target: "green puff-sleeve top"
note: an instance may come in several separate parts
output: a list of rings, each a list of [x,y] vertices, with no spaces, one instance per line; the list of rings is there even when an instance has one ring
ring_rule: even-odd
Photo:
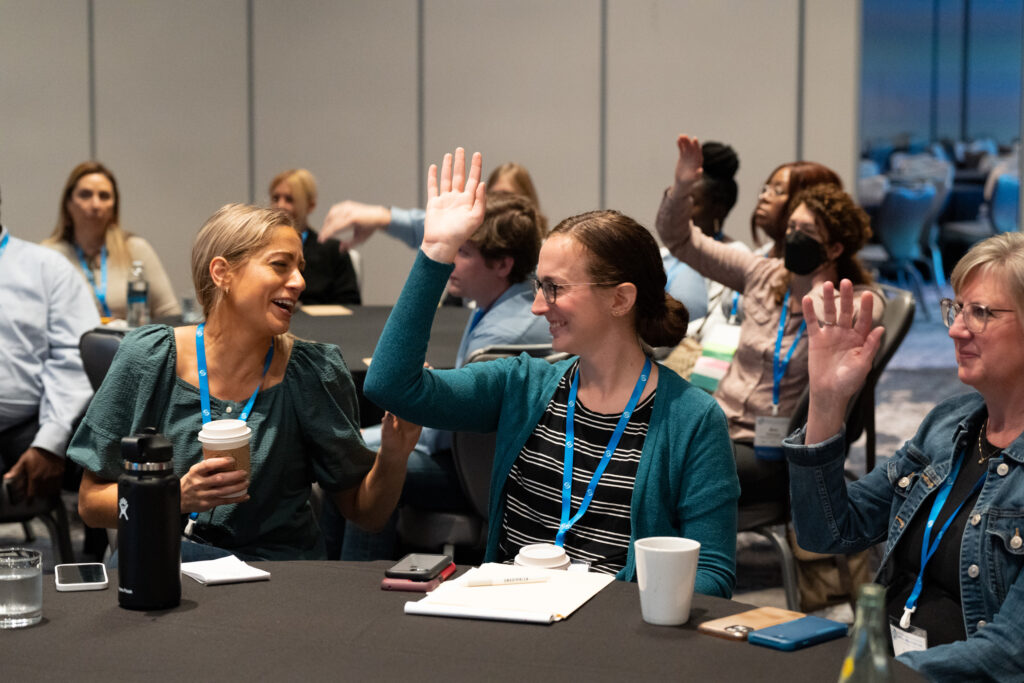
[[[367,449],[359,433],[358,401],[353,381],[338,347],[295,339],[282,383],[260,391],[246,424],[252,429],[249,502],[219,506],[198,516],[196,533],[207,542],[250,559],[283,560],[325,559],[325,549],[309,500],[312,481],[331,493],[357,486],[374,464],[375,454]],[[197,436],[202,426],[199,390],[175,375],[177,353],[173,327],[151,324],[126,335],[102,385],[95,395],[67,452],[70,458],[103,479],[115,482],[122,470],[119,440],[151,425],[174,444],[174,471],[180,478],[203,456]],[[243,410],[244,402],[223,401],[211,396],[212,419],[234,418]]]

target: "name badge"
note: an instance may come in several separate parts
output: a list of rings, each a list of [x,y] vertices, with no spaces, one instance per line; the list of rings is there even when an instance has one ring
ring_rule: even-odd
[[[907,652],[922,651],[927,649],[927,634],[925,630],[911,625],[906,629],[901,628],[896,619],[890,619],[890,630],[892,643],[895,657]]]
[[[774,461],[780,461],[784,459],[782,444],[783,439],[787,436],[791,417],[774,415],[764,415],[756,417],[755,428],[755,438],[754,443],[755,457],[761,460]]]

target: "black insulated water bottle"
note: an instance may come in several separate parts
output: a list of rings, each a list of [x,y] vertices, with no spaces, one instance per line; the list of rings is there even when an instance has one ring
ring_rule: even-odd
[[[124,472],[118,477],[118,568],[119,580],[118,597],[121,607],[140,610],[157,610],[179,606],[181,593],[180,566],[180,483],[173,470],[173,446],[165,437],[149,426],[140,434],[123,438],[121,444]]]

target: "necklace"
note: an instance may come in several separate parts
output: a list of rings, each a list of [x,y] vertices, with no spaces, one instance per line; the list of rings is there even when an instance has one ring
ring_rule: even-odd
[[[989,445],[992,449],[987,452],[985,446],[987,443],[985,436],[987,428],[987,420],[979,431],[977,446],[978,448],[978,464],[983,464],[993,456],[1001,452],[1002,449]]]

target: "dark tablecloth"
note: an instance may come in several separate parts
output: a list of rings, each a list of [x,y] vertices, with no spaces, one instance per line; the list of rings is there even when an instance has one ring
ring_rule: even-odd
[[[605,681],[610,680],[793,681],[836,681],[849,637],[790,653],[715,638],[696,632],[696,623],[750,609],[750,605],[696,594],[689,624],[679,627],[650,626],[641,620],[637,584],[614,582],[566,620],[549,626],[403,615],[403,604],[422,595],[379,590],[387,563],[281,562],[253,564],[272,572],[270,581],[205,587],[183,576],[183,603],[176,609],[157,612],[133,612],[117,605],[117,572],[111,572],[110,589],[93,592],[57,593],[51,576],[44,577],[44,619],[37,627],[0,632],[0,655],[4,680],[243,680],[394,680],[398,681],[509,680]],[[895,664],[897,680],[919,680],[911,670]]]

